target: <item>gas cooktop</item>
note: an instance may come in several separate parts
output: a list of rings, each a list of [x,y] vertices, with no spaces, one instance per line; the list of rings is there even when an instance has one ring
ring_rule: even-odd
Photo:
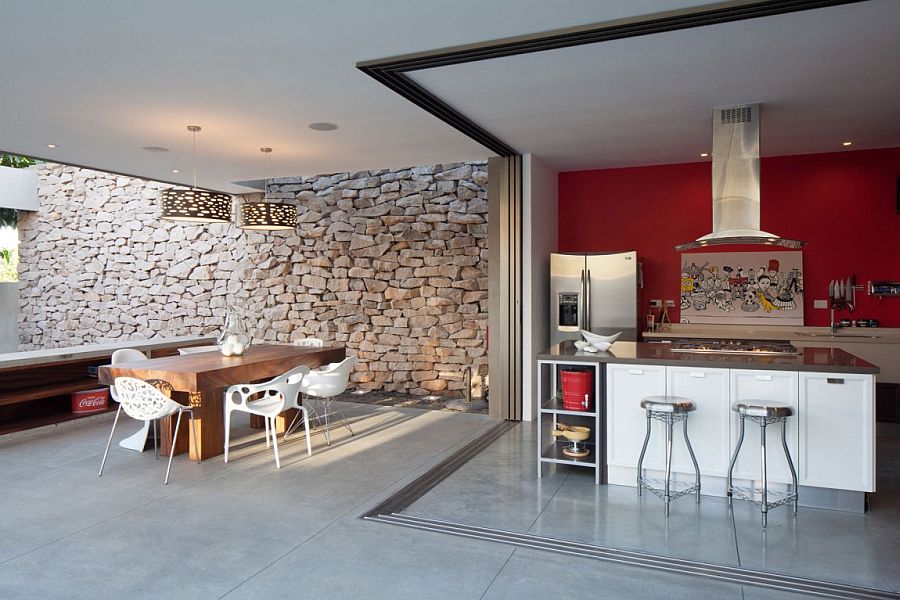
[[[686,340],[672,343],[671,352],[742,354],[765,355],[794,355],[798,354],[797,348],[788,342],[774,341],[716,340]]]

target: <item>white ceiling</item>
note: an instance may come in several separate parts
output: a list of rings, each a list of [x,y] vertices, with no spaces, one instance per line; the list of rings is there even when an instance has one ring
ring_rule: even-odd
[[[355,62],[703,4],[697,0],[504,0],[332,0],[325,2],[282,0],[157,0],[145,2],[31,0],[4,3],[0,20],[0,149],[59,161],[163,180],[189,181],[189,154],[182,156],[179,175],[172,174],[178,152],[187,139],[186,124],[203,126],[201,151],[198,155],[199,185],[227,191],[242,191],[233,181],[265,177],[348,171],[486,158],[488,151],[355,69]],[[497,133],[526,151],[539,127],[519,127],[538,115],[551,116],[545,91],[546,68],[523,69],[524,62],[514,69],[496,71],[509,87],[499,87],[480,71],[489,65],[468,66],[431,82]],[[475,99],[509,96],[524,86],[537,88],[533,98],[519,98],[509,107],[512,118],[488,113]],[[552,133],[560,122],[570,129],[601,130],[569,117],[545,124]],[[333,132],[313,132],[306,127],[313,121],[336,122],[341,128]],[[619,89],[645,76],[625,71],[613,85]],[[264,171],[260,146],[273,146],[270,171]],[[547,57],[531,55],[516,60],[546,65]],[[140,149],[146,145],[171,148],[169,153],[151,153]],[[590,106],[579,106],[579,114],[596,118]],[[557,147],[568,135],[561,130],[555,134]],[[704,106],[708,101],[698,94],[695,105]]]
[[[840,142],[850,139],[853,149],[900,146],[900,0],[872,0],[868,2],[759,19],[421,71],[412,74],[414,79],[519,151],[534,153],[559,171],[697,161],[711,146],[711,107],[761,101],[761,143],[763,155],[781,155],[845,150]]]

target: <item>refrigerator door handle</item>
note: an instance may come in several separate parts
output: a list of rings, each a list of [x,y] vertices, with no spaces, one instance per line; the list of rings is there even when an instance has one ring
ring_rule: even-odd
[[[586,318],[587,314],[587,305],[585,301],[585,290],[586,292],[585,273],[586,273],[584,269],[582,269],[581,274],[581,303],[579,307],[579,326],[581,329],[585,329]]]
[[[591,317],[590,313],[591,301],[591,287],[592,283],[590,270],[588,268],[586,279],[586,300],[585,304],[586,308],[586,326],[584,329],[591,332]]]

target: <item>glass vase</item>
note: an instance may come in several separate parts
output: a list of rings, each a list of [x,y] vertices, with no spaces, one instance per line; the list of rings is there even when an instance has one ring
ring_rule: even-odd
[[[252,340],[245,323],[238,311],[235,307],[229,306],[222,332],[218,338],[217,343],[220,353],[224,356],[241,356],[251,347]]]

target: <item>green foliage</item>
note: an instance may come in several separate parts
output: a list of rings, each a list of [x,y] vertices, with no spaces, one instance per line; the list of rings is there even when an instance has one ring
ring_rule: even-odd
[[[16,168],[25,168],[35,165],[36,161],[29,157],[10,154],[2,154],[0,157],[0,166]]]
[[[4,167],[19,168],[25,168],[35,165],[36,161],[29,157],[11,154],[0,154],[0,166]],[[18,220],[18,214],[16,210],[8,208],[0,208],[0,227],[9,227],[16,228]]]
[[[0,282],[14,282],[18,281],[18,275],[17,271],[18,265],[18,251],[16,247],[11,249],[0,249],[0,273]]]

